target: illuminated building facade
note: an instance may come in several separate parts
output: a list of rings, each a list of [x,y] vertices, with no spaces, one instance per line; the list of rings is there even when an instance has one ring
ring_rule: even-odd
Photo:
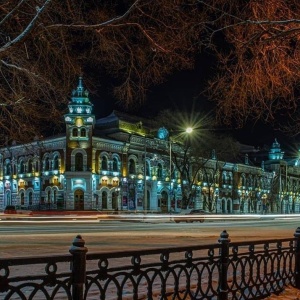
[[[69,210],[101,210],[168,212],[181,209],[184,180],[181,180],[179,172],[170,161],[171,157],[169,149],[168,133],[162,128],[155,128],[149,121],[114,111],[109,116],[96,120],[92,110],[93,106],[80,78],[77,88],[73,92],[68,107],[68,113],[64,115],[67,133],[22,145],[11,145],[0,149],[0,210],[9,205],[14,205],[18,208],[33,210],[46,209]],[[198,172],[193,188],[194,195],[191,207],[204,209],[219,213],[261,213],[265,207],[274,212],[299,212],[300,173],[298,163],[290,164],[283,160],[283,153],[280,148],[276,140],[270,151],[268,160],[260,166],[250,166],[247,155],[243,163],[218,162],[215,153]],[[172,151],[176,151],[175,144]]]

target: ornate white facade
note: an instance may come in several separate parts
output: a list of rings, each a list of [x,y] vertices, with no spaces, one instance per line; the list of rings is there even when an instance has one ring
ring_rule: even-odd
[[[107,117],[97,120],[92,113],[92,104],[80,78],[77,88],[73,91],[68,112],[64,117],[67,132],[61,136],[51,137],[22,145],[12,145],[0,149],[0,210],[9,205],[14,205],[21,209],[95,210],[144,211],[167,212],[181,209],[184,180],[181,180],[179,173],[170,162],[169,141],[160,138],[164,132],[158,130],[158,138],[149,133],[156,129],[147,125],[147,120],[142,120],[115,111]],[[284,212],[288,211],[299,212],[300,173],[297,166],[283,168],[283,154],[276,140],[270,152],[269,161],[260,167],[250,166],[247,157],[244,163],[230,163],[217,161],[214,152],[210,160],[198,172],[194,186],[194,197],[191,205],[196,208],[208,209],[217,213],[260,213],[266,205],[273,211]]]

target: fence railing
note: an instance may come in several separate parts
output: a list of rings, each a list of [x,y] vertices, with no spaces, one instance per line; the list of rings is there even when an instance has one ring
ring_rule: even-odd
[[[264,299],[272,293],[280,293],[286,285],[292,285],[300,289],[300,226],[295,231],[294,237],[283,239],[273,239],[261,241],[230,242],[228,232],[222,231],[218,243],[206,245],[143,250],[106,253],[88,253],[84,241],[79,234],[74,240],[69,250],[70,254],[62,256],[56,256],[0,259],[0,298],[5,300],[12,299],[73,299],[77,300],[88,299],[119,299],[213,299],[221,300],[234,299]]]

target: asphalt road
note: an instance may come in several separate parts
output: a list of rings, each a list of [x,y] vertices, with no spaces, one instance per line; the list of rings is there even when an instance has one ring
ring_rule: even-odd
[[[230,221],[207,221],[204,223],[181,223],[177,224],[172,222],[161,223],[123,221],[76,220],[49,222],[12,222],[8,221],[4,222],[0,222],[0,257],[31,256],[42,255],[63,254],[67,253],[76,235],[79,234],[83,237],[90,252],[102,252],[138,249],[161,248],[184,245],[191,245],[216,243],[222,231],[227,230],[232,241],[269,239],[278,238],[292,237],[296,229],[300,225],[299,217],[288,219],[277,218],[275,219]]]

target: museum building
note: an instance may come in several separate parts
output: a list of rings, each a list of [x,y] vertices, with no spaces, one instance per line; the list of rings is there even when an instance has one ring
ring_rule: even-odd
[[[96,120],[88,92],[84,88],[81,76],[77,88],[73,91],[68,107],[68,112],[64,116],[66,132],[62,135],[41,139],[36,139],[29,143],[21,145],[14,144],[0,148],[0,209],[4,209],[7,205],[14,205],[18,208],[31,210],[50,209],[64,210],[135,211],[167,212],[180,210],[182,201],[184,181],[172,161],[170,153],[170,142],[167,130],[163,128],[158,128],[149,120],[114,111],[109,116]],[[250,165],[246,154],[243,163],[223,162],[217,161],[214,152],[205,165],[206,171],[199,169],[197,179],[193,187],[195,196],[190,207],[207,209],[207,203],[213,203],[210,207],[215,213],[236,213],[259,212],[265,204],[286,199],[293,202],[294,211],[299,210],[299,183],[298,166],[294,178],[293,194],[286,190],[286,194],[282,193],[282,180],[274,187],[274,179],[283,158],[279,143],[275,141],[270,151],[268,163],[258,166]],[[174,143],[172,151],[180,151]],[[273,210],[278,210],[278,204],[274,205]]]

